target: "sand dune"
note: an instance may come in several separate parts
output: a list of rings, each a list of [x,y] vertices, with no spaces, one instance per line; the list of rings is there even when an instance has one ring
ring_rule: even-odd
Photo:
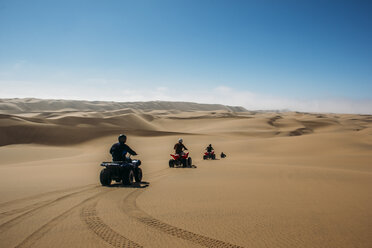
[[[290,112],[261,112],[223,106],[157,102],[141,103],[119,103],[26,99],[2,100],[0,106],[0,247],[371,247],[372,203],[372,116],[364,115],[321,114]],[[111,187],[102,187],[99,183],[100,162],[110,160],[109,148],[115,142],[119,133],[127,133],[129,145],[139,153],[144,173],[144,183],[125,188],[118,183]],[[197,168],[189,169],[169,169],[168,162],[173,145],[182,136]],[[201,159],[204,149],[211,142],[218,154],[223,150],[228,158],[213,161]]]
[[[176,110],[184,112],[187,111],[208,111],[223,110],[233,112],[244,112],[247,110],[242,107],[225,106],[218,104],[201,104],[189,102],[171,102],[161,101],[139,102],[122,102],[88,101],[66,100],[49,100],[29,98],[23,99],[16,99],[0,99],[0,113],[10,113],[45,112],[51,111],[55,112],[78,111],[94,111],[98,112],[109,111],[113,111],[123,109],[127,109],[147,111],[162,110]]]

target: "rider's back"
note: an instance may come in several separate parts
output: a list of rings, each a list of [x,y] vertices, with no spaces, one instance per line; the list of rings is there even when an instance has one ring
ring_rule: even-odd
[[[123,144],[118,143],[114,143],[116,144],[113,144],[110,150],[110,152],[112,156],[113,161],[122,161],[123,159],[123,155],[124,149]]]
[[[176,155],[177,154],[182,153],[184,147],[186,150],[185,146],[181,143],[176,143],[174,147]]]
[[[131,150],[128,145],[120,143],[117,143],[113,144],[110,150],[110,152],[112,156],[113,161],[124,161],[126,153],[131,151]]]

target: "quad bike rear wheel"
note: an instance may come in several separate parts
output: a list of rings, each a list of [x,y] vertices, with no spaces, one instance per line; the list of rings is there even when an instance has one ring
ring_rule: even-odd
[[[101,170],[100,175],[100,181],[103,186],[109,186],[111,183],[111,176],[109,170],[105,168],[106,169]]]
[[[134,173],[132,169],[128,169],[130,170],[124,172],[123,178],[122,181],[124,185],[132,185],[134,182]]]
[[[169,167],[172,168],[173,168],[175,163],[173,162],[176,162],[172,159],[170,159],[169,162]]]
[[[142,173],[142,169],[141,168],[137,168],[136,172],[134,176],[135,176],[135,181],[138,183],[142,181],[142,175],[143,177]]]
[[[212,160],[215,160],[216,157],[215,154],[212,154]]]
[[[203,160],[206,160],[207,158],[207,156],[205,155],[203,155]]]
[[[187,160],[187,166],[190,167],[192,166],[192,159],[190,156]]]
[[[182,159],[182,164],[184,168],[187,167],[187,160],[186,159]]]

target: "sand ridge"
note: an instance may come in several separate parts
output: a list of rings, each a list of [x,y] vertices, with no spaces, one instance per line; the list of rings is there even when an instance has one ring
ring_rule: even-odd
[[[0,119],[0,247],[371,247],[370,227],[372,222],[372,184],[372,116],[362,115],[286,112],[235,111],[217,105],[207,106],[164,103],[137,103],[136,107],[116,103],[55,101],[32,99],[16,99],[9,101],[2,100]],[[119,133],[128,134],[128,143],[140,156],[145,181],[128,188],[116,183],[111,187],[102,187],[99,183],[100,162],[110,160],[109,148],[115,142]],[[183,138],[197,168],[183,169],[172,169],[167,166],[173,146],[179,137]],[[214,161],[202,159],[204,149],[210,143],[215,147],[218,159]],[[228,157],[220,160],[219,155],[223,151]]]
[[[98,112],[113,111],[123,109],[127,109],[147,111],[162,110],[177,110],[182,112],[193,111],[206,111],[223,110],[233,112],[243,112],[248,111],[244,108],[235,106],[227,106],[219,104],[201,104],[189,102],[174,102],[160,101],[138,102],[113,102],[103,101],[61,100],[47,99],[25,98],[14,98],[12,99],[0,99],[0,112],[9,113],[45,112],[49,111],[56,112],[77,111],[75,110],[86,111],[93,111]]]

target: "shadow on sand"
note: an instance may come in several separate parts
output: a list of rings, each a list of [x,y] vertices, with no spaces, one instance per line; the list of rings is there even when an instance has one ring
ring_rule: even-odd
[[[190,167],[176,166],[172,168],[182,169],[186,169],[197,168],[197,166],[195,165],[191,165]]]
[[[145,188],[149,186],[151,184],[148,182],[143,181],[141,182],[136,182],[131,185],[123,185],[122,183],[118,183],[112,184],[109,186],[108,187],[125,188]]]

